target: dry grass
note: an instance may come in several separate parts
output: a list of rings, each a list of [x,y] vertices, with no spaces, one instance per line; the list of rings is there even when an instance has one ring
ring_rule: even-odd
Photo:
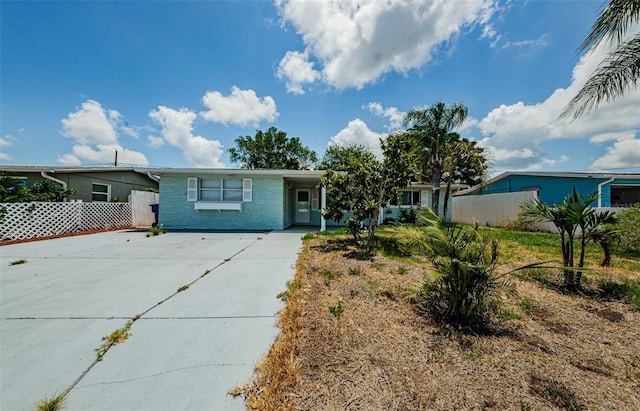
[[[429,263],[415,259],[389,258],[377,255],[370,260],[359,260],[357,250],[344,239],[318,237],[307,241],[298,263],[296,275],[287,295],[287,305],[279,317],[282,331],[257,369],[253,384],[244,388],[247,408],[264,410],[482,410],[606,409],[635,410],[640,402],[640,313],[621,301],[607,301],[584,295],[566,295],[537,281],[511,278],[512,289],[500,297],[502,309],[517,314],[497,323],[492,335],[446,334],[429,319],[418,314],[409,302],[413,289],[429,272]],[[588,274],[589,282],[598,276],[640,278],[638,260],[630,260],[614,267]],[[501,246],[517,260],[522,258],[524,251],[503,239]],[[343,310],[338,317],[329,310],[339,304]]]

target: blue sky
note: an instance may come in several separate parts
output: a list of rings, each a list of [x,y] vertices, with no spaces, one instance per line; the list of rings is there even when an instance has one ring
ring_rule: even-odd
[[[608,45],[580,56],[575,51],[599,13],[601,1],[510,1],[476,0],[337,2],[266,1],[1,2],[0,125],[0,160],[1,164],[44,165],[104,165],[112,163],[117,149],[120,164],[162,167],[233,167],[227,152],[236,138],[275,126],[322,154],[329,144],[361,144],[379,151],[379,139],[398,129],[404,111],[438,102],[462,102],[469,107],[469,118],[459,133],[477,141],[490,152],[493,174],[508,170],[640,172],[640,90],[636,89],[576,121],[558,120],[558,114],[598,65]]]

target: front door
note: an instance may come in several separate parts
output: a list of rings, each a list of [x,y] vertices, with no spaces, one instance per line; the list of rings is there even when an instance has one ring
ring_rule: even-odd
[[[295,220],[295,224],[309,224],[311,220],[310,214],[310,190],[306,189],[296,189]]]

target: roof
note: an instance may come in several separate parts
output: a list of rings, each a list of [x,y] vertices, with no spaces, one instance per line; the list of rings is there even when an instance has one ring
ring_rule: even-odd
[[[125,167],[103,166],[50,166],[44,165],[40,166],[36,165],[8,165],[0,164],[0,171],[23,172],[40,172],[42,171],[50,173],[62,173],[85,172],[118,172],[129,171],[140,172],[146,174],[150,169],[142,167]]]
[[[250,175],[281,176],[284,177],[315,177],[320,178],[325,174],[325,170],[292,170],[256,169],[223,168],[151,168],[146,170],[161,176],[168,174],[193,175],[217,175],[224,174],[230,176],[239,175],[237,176]]]
[[[453,196],[460,196],[469,194],[495,183],[510,176],[529,176],[548,177],[571,178],[586,178],[609,179],[613,178],[624,179],[636,179],[640,180],[640,174],[628,173],[612,173],[590,172],[527,172],[507,171],[487,181],[467,189],[456,192]]]

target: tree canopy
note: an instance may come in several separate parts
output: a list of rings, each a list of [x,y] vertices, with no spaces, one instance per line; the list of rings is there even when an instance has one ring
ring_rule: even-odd
[[[230,159],[232,163],[240,163],[242,168],[251,169],[312,169],[317,161],[317,156],[315,152],[308,147],[303,145],[297,137],[288,138],[286,132],[279,130],[275,127],[271,127],[265,132],[257,130],[254,137],[248,136],[240,136],[235,141],[237,147],[229,149]]]
[[[75,193],[75,189],[69,189],[65,190],[60,184],[49,180],[36,181],[28,186],[24,185],[24,181],[13,177],[3,172],[0,175],[0,202],[28,202],[32,201],[55,202],[61,202],[70,195]]]
[[[331,197],[324,212],[326,217],[335,221],[341,221],[346,211],[352,215],[346,221],[349,230],[357,239],[362,225],[367,227],[367,244],[371,246],[378,223],[380,208],[397,198],[399,190],[408,186],[416,174],[415,161],[410,142],[401,135],[392,135],[381,141],[384,158],[381,162],[372,153],[361,146],[331,146],[327,151],[321,164],[327,171],[321,182],[326,186]]]

